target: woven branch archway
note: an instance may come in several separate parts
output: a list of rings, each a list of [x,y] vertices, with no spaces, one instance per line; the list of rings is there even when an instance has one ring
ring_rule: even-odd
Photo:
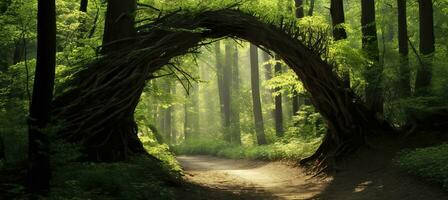
[[[72,84],[72,89],[57,98],[54,104],[56,117],[63,122],[62,136],[70,142],[81,142],[85,147],[90,160],[109,161],[125,159],[128,154],[145,152],[137,137],[137,128],[133,118],[134,111],[146,82],[155,71],[168,64],[172,58],[185,54],[201,46],[204,40],[212,38],[235,37],[272,51],[279,55],[297,74],[311,95],[311,102],[327,121],[329,130],[320,148],[311,158],[321,160],[329,158],[337,158],[355,149],[364,143],[365,137],[389,129],[388,125],[368,110],[349,88],[345,88],[342,82],[334,72],[332,66],[323,61],[317,53],[304,45],[299,39],[292,27],[288,30],[263,22],[253,15],[232,9],[215,10],[198,13],[177,13],[165,16],[150,24],[139,27],[139,32],[137,37],[118,42],[129,44],[119,52],[112,53],[99,59],[77,74]]]

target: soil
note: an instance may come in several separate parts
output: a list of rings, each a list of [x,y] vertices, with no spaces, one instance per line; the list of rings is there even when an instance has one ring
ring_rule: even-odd
[[[448,200],[448,194],[441,187],[410,176],[396,169],[390,156],[361,151],[359,154],[355,155],[340,165],[337,171],[329,175],[314,176],[307,174],[305,169],[285,162],[269,162],[225,159],[208,156],[179,156],[178,160],[184,168],[186,174],[185,178],[188,184],[183,190],[179,191],[177,199],[188,200],[202,200],[279,199],[347,200]],[[369,155],[368,157],[362,155]]]

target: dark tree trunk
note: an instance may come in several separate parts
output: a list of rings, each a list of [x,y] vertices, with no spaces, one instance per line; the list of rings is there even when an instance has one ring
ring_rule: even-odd
[[[343,0],[331,0],[330,10],[333,28],[333,36],[335,41],[341,40],[347,38],[347,34],[345,28],[342,26],[345,22],[345,18]],[[344,82],[344,86],[348,88],[350,88],[350,73],[349,69],[343,69],[342,73],[342,77]]]
[[[282,137],[284,133],[283,126],[283,116],[282,99],[282,95],[279,88],[276,88],[274,92],[278,93],[277,94],[274,98],[275,109],[274,113],[275,125],[276,134],[278,137]],[[277,61],[274,67],[275,74],[276,76],[280,74],[282,71],[281,64],[278,62]],[[276,55],[276,60],[279,61],[279,57],[277,56]]]
[[[419,4],[420,30],[420,52],[422,55],[422,63],[417,72],[415,86],[415,92],[416,96],[426,96],[430,94],[430,90],[432,77],[432,65],[435,48],[434,22],[433,15],[433,5],[432,0],[418,0]]]
[[[224,125],[223,123],[224,138],[227,142],[231,142],[232,140],[231,123],[231,94],[232,72],[232,59],[233,57],[232,52],[232,48],[228,41],[226,41],[225,44],[225,63],[223,67],[223,85],[222,89],[223,97]]]
[[[127,46],[127,42],[122,41],[135,36],[136,30],[135,32],[134,24],[136,5],[136,0],[108,0],[105,23],[103,39],[103,52],[106,53],[123,49],[123,47]]]
[[[240,102],[237,101],[240,94],[240,88],[239,67],[239,58],[238,45],[234,44],[233,52],[232,75],[232,88],[231,92],[232,92],[231,98],[232,112],[231,122],[232,130],[232,143],[237,144],[241,144],[241,138],[240,117]]]
[[[4,160],[5,158],[5,149],[4,142],[2,136],[0,136],[0,160]]]
[[[300,18],[299,19],[304,17],[305,15],[304,16],[303,0],[295,0],[296,18]]]
[[[362,34],[362,47],[365,53],[372,63],[367,65],[364,73],[365,73],[366,86],[365,91],[365,97],[367,106],[372,110],[381,115],[383,114],[383,101],[382,80],[383,66],[379,62],[379,51],[378,44],[376,23],[375,18],[375,0],[362,0],[361,5],[362,12],[361,16]]]
[[[40,194],[48,192],[51,173],[50,169],[49,154],[50,154],[48,137],[44,131],[48,126],[50,118],[50,107],[53,96],[55,73],[56,51],[56,25],[55,0],[38,0],[38,7],[37,32],[37,54],[35,75],[32,99],[30,107],[28,126],[28,160],[29,164],[28,173],[28,190],[32,193],[38,193]]]
[[[251,44],[250,49],[250,54],[251,76],[251,84],[252,92],[253,106],[254,118],[255,128],[257,140],[258,145],[262,145],[267,144],[264,131],[264,126],[262,112],[260,96],[259,75],[258,51],[257,47]]]
[[[330,10],[331,14],[333,29],[333,36],[336,41],[339,40],[345,39],[347,38],[347,34],[345,29],[342,25],[345,23],[345,18],[343,0],[331,0]]]
[[[80,5],[79,11],[86,13],[87,11],[88,4],[88,0],[81,0]]]
[[[400,60],[400,64],[399,85],[398,92],[400,93],[400,97],[407,97],[411,96],[410,79],[409,56],[408,58],[409,50],[408,43],[409,37],[408,39],[407,22],[407,9],[406,0],[397,0],[398,14],[398,37]]]
[[[308,12],[308,16],[313,16],[314,9],[315,5],[315,0],[310,0],[310,3]]]

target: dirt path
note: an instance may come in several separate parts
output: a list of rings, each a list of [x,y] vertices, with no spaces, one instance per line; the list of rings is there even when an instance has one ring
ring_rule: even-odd
[[[448,199],[448,195],[438,187],[429,185],[392,169],[369,169],[369,163],[363,163],[359,165],[359,170],[353,169],[343,171],[331,177],[323,178],[313,178],[305,174],[301,168],[294,167],[278,162],[267,162],[225,159],[207,156],[179,156],[178,160],[185,169],[187,182],[188,181],[210,190],[209,192],[196,193],[190,197],[184,196],[182,199],[251,199],[294,199],[351,200],[439,200]]]

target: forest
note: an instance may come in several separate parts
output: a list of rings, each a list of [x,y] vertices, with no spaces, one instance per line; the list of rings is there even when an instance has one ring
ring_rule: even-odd
[[[242,199],[397,200],[448,200],[448,0],[137,0],[1,0],[0,5],[0,157],[0,199],[111,200],[238,200]]]

